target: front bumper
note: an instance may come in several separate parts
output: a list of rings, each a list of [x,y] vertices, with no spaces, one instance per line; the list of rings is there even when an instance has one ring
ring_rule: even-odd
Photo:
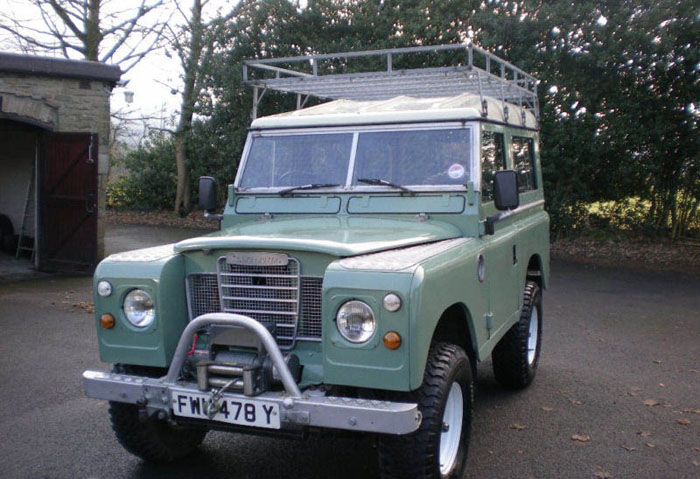
[[[177,393],[205,394],[214,397],[214,391],[201,392],[195,383],[180,380],[180,371],[193,336],[198,331],[212,324],[244,327],[257,335],[281,376],[286,391],[268,392],[255,396],[226,392],[219,396],[236,401],[257,400],[278,404],[280,412],[280,429],[297,429],[301,426],[401,435],[412,433],[420,426],[422,418],[416,403],[405,403],[320,395],[313,391],[300,391],[285,363],[279,348],[267,329],[255,320],[245,316],[227,313],[212,313],[198,317],[189,324],[182,334],[167,375],[161,378],[151,378],[132,375],[89,371],[83,372],[83,381],[86,395],[92,398],[141,405],[150,416],[154,415],[161,419],[178,419],[173,413],[173,399]]]

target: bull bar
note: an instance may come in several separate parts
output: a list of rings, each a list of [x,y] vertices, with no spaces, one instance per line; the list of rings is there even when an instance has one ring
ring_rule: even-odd
[[[299,389],[272,334],[260,323],[254,319],[240,314],[224,313],[209,313],[199,316],[190,322],[181,335],[167,374],[161,378],[152,378],[126,374],[108,373],[88,370],[83,373],[83,382],[86,395],[91,398],[135,404],[145,407],[149,416],[154,415],[161,419],[173,419],[172,404],[173,394],[185,392],[202,394],[196,383],[180,380],[180,373],[195,333],[211,325],[234,326],[245,328],[257,336],[280,375],[284,391],[268,392],[252,397],[237,393],[225,392],[220,395],[225,398],[239,400],[253,399],[279,404],[281,429],[305,426],[398,435],[408,434],[417,430],[421,423],[422,417],[416,403],[408,403],[344,397],[312,395]],[[214,396],[214,391],[206,393]]]

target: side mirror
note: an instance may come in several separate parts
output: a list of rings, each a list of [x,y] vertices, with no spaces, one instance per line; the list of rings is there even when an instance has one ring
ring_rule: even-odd
[[[199,185],[198,189],[199,197],[199,208],[209,212],[214,211],[218,207],[217,186],[216,180],[212,177],[206,176],[199,177]]]
[[[494,203],[496,208],[501,211],[516,209],[519,205],[519,195],[517,181],[517,176],[515,170],[503,170],[495,173],[493,184]]]

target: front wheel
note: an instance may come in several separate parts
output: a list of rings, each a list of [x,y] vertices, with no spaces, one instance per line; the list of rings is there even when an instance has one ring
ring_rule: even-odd
[[[455,345],[447,343],[436,343],[431,347],[421,387],[413,393],[411,399],[417,402],[422,415],[422,423],[418,430],[410,435],[395,437],[385,436],[380,439],[379,450],[381,478],[424,479],[455,478],[462,477],[465,471],[473,408],[473,386],[470,362],[464,350]]]
[[[165,421],[154,418],[145,418],[141,416],[138,405],[109,401],[109,410],[112,426],[119,443],[129,452],[147,461],[154,462],[170,462],[191,454],[204,439],[207,431],[201,428],[181,427],[172,426]],[[151,368],[137,368],[132,366],[116,365],[114,371],[120,373],[132,373],[153,376]]]

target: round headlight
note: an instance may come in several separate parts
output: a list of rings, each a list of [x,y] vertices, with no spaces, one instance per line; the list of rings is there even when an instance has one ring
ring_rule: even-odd
[[[102,280],[97,285],[97,292],[99,296],[104,297],[110,296],[112,292],[112,286],[108,281]]]
[[[143,328],[148,326],[155,320],[155,310],[152,298],[147,292],[139,289],[134,289],[127,294],[124,300],[123,306],[123,310],[128,320],[135,326]]]
[[[343,337],[349,341],[355,343],[360,343],[365,342],[371,338],[376,328],[376,323],[373,311],[366,303],[356,300],[351,300],[342,305],[337,314],[336,321],[338,330]]]

